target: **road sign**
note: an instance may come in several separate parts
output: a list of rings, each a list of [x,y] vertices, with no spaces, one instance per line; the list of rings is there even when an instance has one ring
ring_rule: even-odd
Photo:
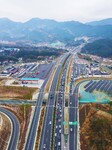
[[[77,125],[77,121],[73,122],[69,122],[69,125]]]
[[[79,123],[76,121],[74,122],[69,122],[69,125],[77,125]],[[63,124],[64,125],[66,125],[68,123],[64,121]]]
[[[63,125],[66,125],[66,122],[64,120]]]

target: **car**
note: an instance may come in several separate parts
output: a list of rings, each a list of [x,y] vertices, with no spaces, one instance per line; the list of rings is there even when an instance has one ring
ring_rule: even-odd
[[[73,130],[71,127],[70,129],[71,133]]]
[[[61,133],[61,129],[60,128],[59,133]]]
[[[53,97],[52,93],[50,96],[51,100]]]
[[[57,135],[57,133],[55,133],[55,138]]]
[[[59,116],[62,117],[62,114]]]
[[[46,148],[46,144],[44,144],[43,148]]]
[[[57,147],[56,143],[55,145],[55,149]]]
[[[51,125],[52,122],[50,120],[49,124]]]

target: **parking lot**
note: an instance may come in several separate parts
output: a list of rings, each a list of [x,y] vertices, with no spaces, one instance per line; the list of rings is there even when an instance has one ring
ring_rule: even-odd
[[[25,79],[26,77],[29,78],[38,78],[42,80],[45,80],[47,78],[48,74],[50,71],[53,65],[53,63],[49,64],[39,64],[39,66],[32,71],[28,72],[24,75]]]

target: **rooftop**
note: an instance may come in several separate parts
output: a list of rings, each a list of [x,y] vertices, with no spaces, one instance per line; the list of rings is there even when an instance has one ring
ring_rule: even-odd
[[[22,81],[38,81],[40,79],[38,78],[21,78]]]

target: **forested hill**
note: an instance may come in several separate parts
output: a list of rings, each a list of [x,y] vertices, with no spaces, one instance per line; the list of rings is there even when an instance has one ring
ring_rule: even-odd
[[[112,26],[111,24],[107,24],[100,26],[99,25],[97,26],[90,25],[75,21],[70,21],[58,22],[54,20],[46,19],[33,18],[30,20],[26,22],[15,22],[7,18],[0,18],[0,40],[9,41],[22,41],[41,42],[54,42],[58,40],[59,41],[66,43],[70,42],[70,41],[75,39],[73,38],[85,36],[99,38],[99,37],[104,38],[111,38],[112,36]]]
[[[112,57],[112,40],[108,39],[99,39],[101,40],[97,40],[92,43],[88,43],[88,44],[84,46],[86,47],[83,47],[81,52],[84,53],[86,53],[96,55],[103,57]]]

